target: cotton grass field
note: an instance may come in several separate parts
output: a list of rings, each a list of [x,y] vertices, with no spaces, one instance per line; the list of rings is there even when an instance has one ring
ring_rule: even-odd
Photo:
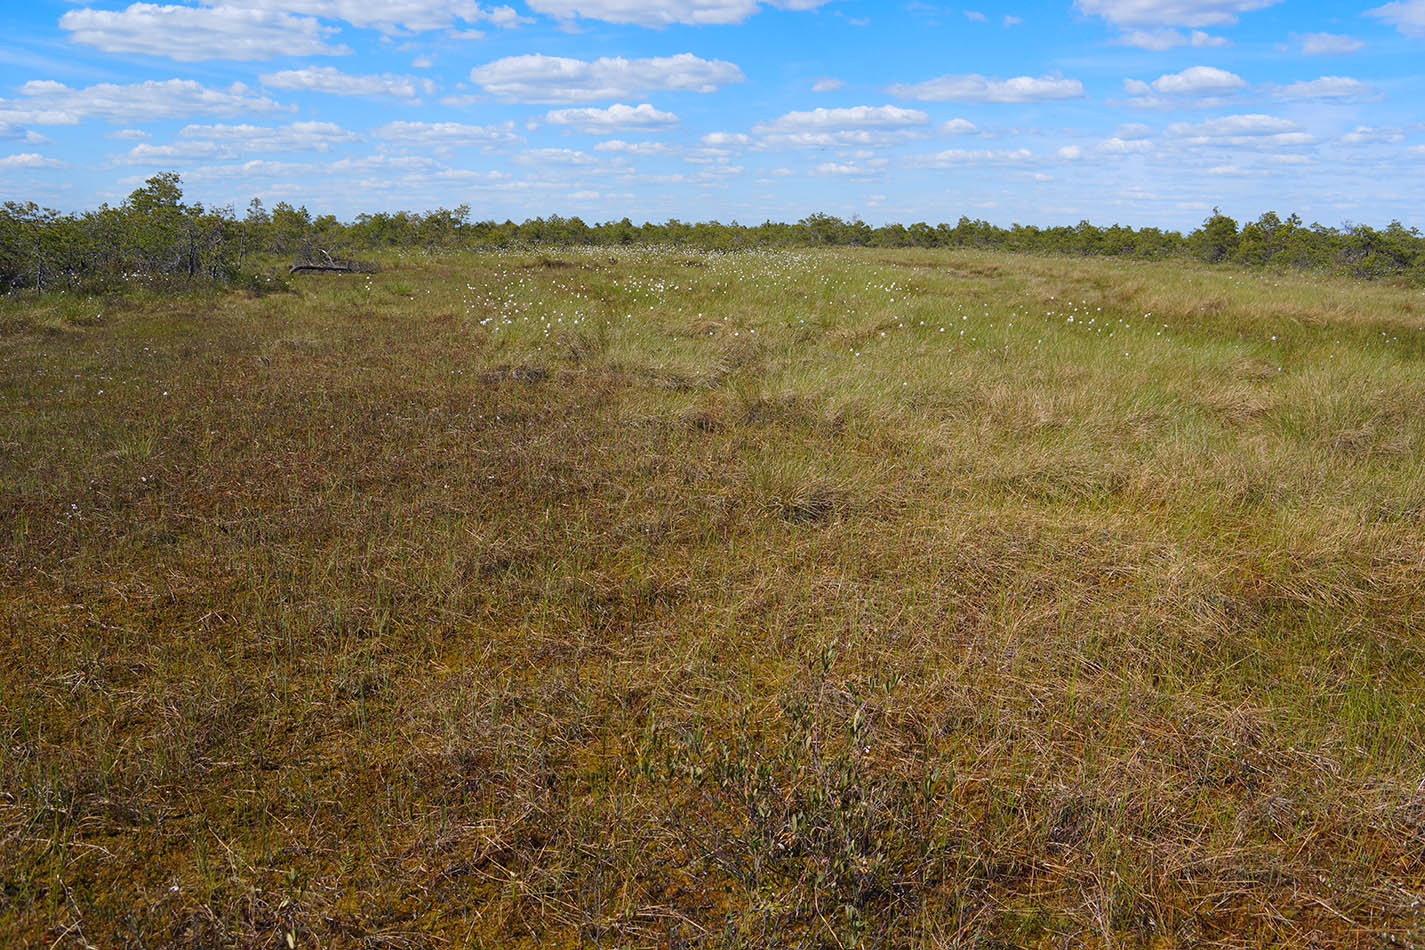
[[[1393,947],[1425,944],[1425,295],[1421,289],[1214,268],[964,252],[555,250],[386,258],[379,274],[294,276],[291,293],[11,297],[0,313],[0,945],[42,947]]]

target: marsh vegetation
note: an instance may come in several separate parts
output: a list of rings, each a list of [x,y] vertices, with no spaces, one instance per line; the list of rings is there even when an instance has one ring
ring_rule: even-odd
[[[539,251],[385,252],[378,274],[294,276],[289,288],[11,295],[0,312],[0,943],[36,946],[1352,946],[1419,944],[1425,872],[1425,668],[1425,296],[1416,288],[1199,265],[882,248],[734,252],[607,247]]]

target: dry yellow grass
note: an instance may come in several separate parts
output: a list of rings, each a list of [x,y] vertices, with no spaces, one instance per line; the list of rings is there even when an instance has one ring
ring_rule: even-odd
[[[300,279],[293,294],[0,302],[0,943],[22,946],[1408,946],[1421,942],[1425,849],[1421,631],[1425,626],[1425,298],[1419,290],[1192,267],[941,252],[693,253],[606,251],[390,258],[380,274]]]

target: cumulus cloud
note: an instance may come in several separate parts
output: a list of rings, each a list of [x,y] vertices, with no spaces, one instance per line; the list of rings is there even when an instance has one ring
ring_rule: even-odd
[[[741,23],[759,10],[759,0],[528,0],[529,7],[537,12],[560,19],[569,20],[576,18],[594,19],[616,23],[627,23],[651,27],[661,27],[674,24],[723,25]],[[791,10],[811,10],[829,0],[782,0],[774,5]]]
[[[340,179],[345,187],[355,188],[366,194],[378,194],[408,197],[413,187],[434,186],[443,192],[450,187],[500,187],[509,176],[505,172],[451,168],[427,156],[407,155],[368,155],[323,162],[301,162],[254,159],[242,162],[200,165],[184,170],[184,181],[191,184],[214,182],[230,187],[236,182],[244,182],[250,188],[256,181],[265,183],[262,190],[271,194],[275,184],[279,195],[283,183],[301,182],[292,186],[294,196],[310,201],[314,183]],[[127,183],[140,183],[142,178],[138,177]]]
[[[1336,76],[1324,76],[1315,80],[1297,82],[1274,90],[1274,96],[1285,99],[1310,100],[1348,99],[1355,100],[1372,98],[1378,95],[1372,87],[1361,81],[1350,77]]]
[[[18,140],[30,144],[40,144],[49,141],[46,137],[34,131],[7,121],[0,121],[0,140],[13,141]]]
[[[637,155],[664,155],[673,154],[678,150],[664,142],[632,142],[616,139],[610,139],[598,143],[593,147],[594,151],[618,154]]]
[[[326,38],[336,30],[322,25],[315,19],[272,10],[247,9],[231,6],[197,7],[135,3],[118,12],[85,8],[69,11],[62,15],[58,24],[76,41],[112,53],[136,53],[190,62],[208,60],[260,60],[279,56],[340,55],[352,52],[348,47],[328,45]]]
[[[135,146],[128,152],[115,156],[111,160],[113,164],[166,164],[171,165],[177,162],[191,160],[207,160],[238,157],[235,150],[223,148],[217,143],[205,141],[171,143],[163,145],[141,144]]]
[[[922,111],[887,105],[883,106],[860,106],[845,108],[819,108],[808,111],[789,112],[776,119],[754,126],[754,132],[782,132],[836,130],[873,128],[878,129],[893,129],[926,124],[929,117]]]
[[[1121,43],[1155,51],[1164,51],[1178,46],[1207,47],[1223,47],[1231,45],[1230,41],[1222,37],[1213,35],[1201,30],[1193,30],[1188,34],[1169,28],[1147,30],[1132,30],[1118,39]]]
[[[20,153],[6,156],[0,156],[0,168],[11,169],[22,169],[53,168],[62,167],[64,163],[37,153]]]
[[[417,102],[422,94],[429,95],[435,92],[436,86],[432,81],[418,77],[388,74],[374,75],[357,75],[345,73],[333,67],[315,66],[261,75],[261,81],[265,86],[286,90],[360,96],[383,96]]]
[[[951,149],[936,153],[912,157],[907,160],[907,164],[913,167],[932,168],[944,168],[968,165],[991,164],[1023,164],[1033,160],[1033,154],[1026,149],[1002,150],[975,149],[977,150]]]
[[[823,78],[816,81],[812,87],[812,92],[828,92],[842,89],[845,85],[844,81],[834,78]]]
[[[1174,123],[1167,128],[1167,134],[1175,136],[1191,136],[1232,137],[1276,134],[1295,130],[1299,127],[1291,120],[1260,114],[1242,114],[1209,119],[1199,123]]]
[[[1194,66],[1180,72],[1161,76],[1150,84],[1138,84],[1129,86],[1129,92],[1146,92],[1149,87],[1160,93],[1181,96],[1196,96],[1229,93],[1244,88],[1247,84],[1239,75],[1217,68],[1205,66]]]
[[[852,163],[830,162],[823,162],[815,166],[810,173],[820,176],[851,177],[861,179],[872,177],[877,173],[877,169],[866,167]]]
[[[1397,0],[1379,7],[1366,11],[1365,15],[1380,19],[1395,26],[1401,33],[1410,36],[1425,36],[1425,0]]]
[[[745,77],[736,65],[722,60],[704,60],[688,52],[673,56],[641,59],[605,57],[590,61],[537,54],[508,57],[471,69],[471,79],[489,93],[505,100],[546,103],[574,102],[621,98],[650,91],[678,91],[713,92],[722,84],[743,81]]]
[[[1165,130],[1167,135],[1190,145],[1245,145],[1255,147],[1286,146],[1299,146],[1314,143],[1314,137],[1304,132],[1291,120],[1260,114],[1245,114],[1213,118],[1200,123],[1174,123]]]
[[[1062,100],[1082,97],[1084,93],[1081,81],[1050,76],[1038,77],[1021,76],[1005,80],[987,77],[977,74],[963,75],[947,75],[916,84],[894,84],[887,90],[893,95],[925,101],[947,101],[993,103],[1017,103]]]
[[[521,164],[590,165],[597,163],[597,158],[581,151],[561,148],[538,148],[523,151],[514,156],[513,160]]]
[[[379,127],[373,133],[374,137],[402,146],[444,148],[469,147],[482,147],[521,142],[521,138],[515,133],[512,121],[496,125],[474,125],[450,122],[393,121]]]
[[[459,23],[487,23],[493,26],[508,28],[533,21],[506,5],[487,8],[469,0],[395,0],[391,2],[372,2],[368,0],[202,0],[208,6],[223,9],[251,10],[305,15],[324,19],[344,21],[358,27],[377,29],[387,33],[402,31],[420,32],[449,28]]]
[[[955,118],[942,123],[940,129],[943,133],[952,135],[973,134],[978,131],[977,126],[972,122],[963,118]]]
[[[714,132],[703,135],[700,140],[703,145],[712,148],[722,148],[745,147],[751,143],[751,137],[742,133]]]
[[[775,119],[759,123],[751,131],[761,136],[763,145],[800,148],[856,145],[872,147],[924,137],[925,133],[918,128],[929,121],[928,115],[922,111],[887,105],[842,108],[789,112]]]
[[[189,124],[178,132],[178,138],[230,143],[245,150],[304,150],[327,151],[334,144],[352,142],[359,139],[358,135],[334,123],[318,121],[301,121],[278,127],[265,127],[246,124]]]
[[[1358,126],[1352,132],[1342,136],[1341,141],[1346,144],[1358,145],[1363,144],[1391,144],[1400,142],[1405,138],[1404,133],[1399,128]]]
[[[135,146],[128,152],[115,157],[113,162],[123,164],[139,164],[188,160],[221,160],[241,158],[256,153],[276,151],[329,151],[333,145],[357,141],[361,137],[331,122],[306,121],[279,127],[269,127],[241,124],[188,125],[178,132],[178,141],[162,145],[143,143]]]
[[[1107,155],[1119,155],[1140,154],[1152,151],[1154,147],[1151,141],[1140,138],[1124,138],[1120,136],[1114,136],[1099,143],[1094,147],[1097,152]]]
[[[1363,41],[1348,35],[1332,34],[1324,32],[1292,36],[1300,45],[1300,51],[1305,55],[1342,55],[1355,52],[1366,46]]]
[[[569,126],[579,130],[596,134],[629,129],[654,130],[670,128],[678,124],[678,116],[673,113],[659,110],[646,102],[637,106],[615,104],[604,109],[594,108],[578,108],[554,110],[546,114],[545,119],[552,124]]]
[[[102,83],[81,89],[74,89],[53,80],[33,80],[21,85],[18,97],[0,101],[0,122],[46,125],[72,125],[88,118],[97,118],[118,124],[197,115],[227,116],[278,110],[284,108],[270,98],[259,96],[241,82],[224,89],[206,87],[193,80],[171,79],[127,84]]]
[[[1258,10],[1274,5],[1280,0],[1076,0],[1076,6],[1083,13],[1100,17],[1118,27],[1151,27],[1156,26],[1199,27],[1235,24],[1241,14]]]

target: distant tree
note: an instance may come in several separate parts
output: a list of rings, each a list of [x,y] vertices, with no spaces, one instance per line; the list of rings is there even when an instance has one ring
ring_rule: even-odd
[[[1236,253],[1239,238],[1237,221],[1221,213],[1220,209],[1214,208],[1213,213],[1191,237],[1191,244],[1194,252],[1200,259],[1210,262],[1217,262],[1229,259]]]
[[[270,250],[282,254],[291,254],[304,250],[309,243],[312,224],[311,213],[304,207],[296,208],[286,201],[276,203],[271,212],[271,239]]]

